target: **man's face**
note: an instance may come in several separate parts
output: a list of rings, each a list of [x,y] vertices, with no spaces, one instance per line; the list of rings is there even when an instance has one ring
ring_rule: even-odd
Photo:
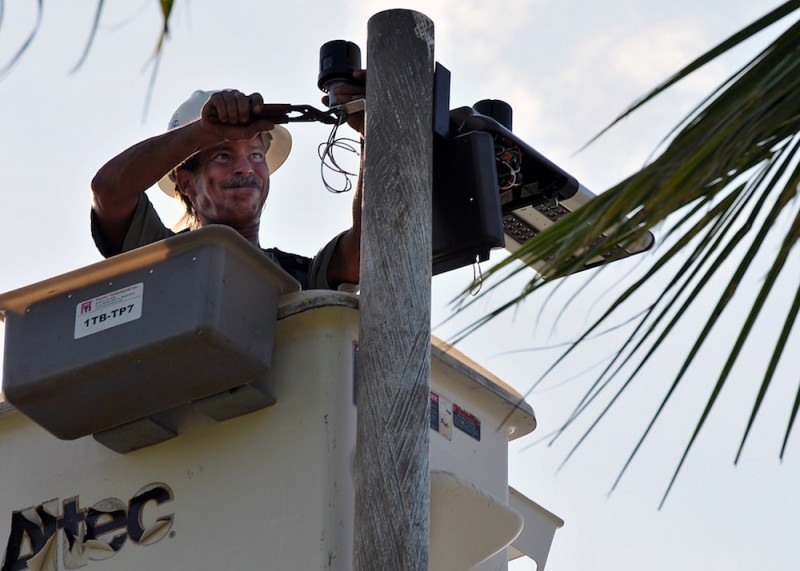
[[[224,224],[240,229],[258,223],[269,191],[269,174],[265,158],[265,148],[260,135],[252,139],[226,142],[201,152],[197,157],[198,167],[193,171],[181,170],[177,172],[179,188],[192,202],[197,216],[202,225],[213,224]]]

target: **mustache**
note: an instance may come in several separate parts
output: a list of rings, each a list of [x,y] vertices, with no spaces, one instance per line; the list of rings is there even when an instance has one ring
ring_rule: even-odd
[[[262,181],[257,177],[253,175],[246,176],[238,175],[234,175],[234,176],[226,180],[220,184],[221,188],[225,189],[247,187],[256,187],[261,188],[263,185]]]

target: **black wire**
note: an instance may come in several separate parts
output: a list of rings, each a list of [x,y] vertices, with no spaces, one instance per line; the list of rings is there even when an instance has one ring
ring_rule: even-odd
[[[336,138],[339,126],[345,122],[347,116],[341,115],[339,120],[333,127],[326,142],[322,143],[318,146],[318,155],[320,159],[320,173],[323,183],[328,191],[336,194],[348,192],[354,187],[351,178],[358,175],[341,167],[334,156],[334,149],[342,150],[354,153],[358,156],[360,155],[360,141],[346,137]],[[342,188],[331,185],[326,178],[326,170],[342,175],[344,178],[344,183]]]

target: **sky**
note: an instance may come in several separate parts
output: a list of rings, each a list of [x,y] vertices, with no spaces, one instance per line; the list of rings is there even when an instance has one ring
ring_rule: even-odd
[[[0,187],[0,292],[7,292],[101,260],[89,235],[90,180],[101,165],[124,148],[163,131],[173,110],[196,89],[237,88],[275,102],[321,104],[316,82],[319,46],[332,39],[354,40],[365,52],[369,17],[387,8],[417,9],[435,22],[435,58],[452,72],[451,109],[489,98],[506,100],[514,110],[514,132],[597,194],[639,168],[678,119],[778,31],[772,30],[694,75],[586,149],[577,152],[596,133],[649,88],[780,2],[618,0],[610,4],[572,0],[513,0],[490,4],[481,0],[371,1],[178,1],[150,101],[146,103],[160,21],[158,3],[150,0],[107,0],[90,54],[80,69],[72,74],[88,39],[97,2],[74,0],[46,4],[39,33],[17,65],[0,80],[2,183]],[[558,469],[587,426],[588,416],[550,446],[547,438],[568,415],[622,339],[616,332],[604,335],[577,352],[526,396],[538,419],[537,432],[510,445],[510,484],[566,521],[553,540],[548,571],[644,569],[700,571],[781,570],[800,569],[800,493],[800,454],[796,433],[782,462],[778,457],[797,383],[798,354],[786,356],[737,466],[733,462],[776,329],[797,280],[796,269],[787,286],[777,288],[753,341],[744,347],[733,376],[701,434],[663,508],[659,504],[742,318],[731,314],[700,356],[614,492],[612,485],[665,392],[712,299],[700,299],[698,308],[569,461]],[[461,341],[457,348],[524,394],[559,354],[633,276],[653,253],[567,280],[550,295],[537,296]],[[261,232],[262,244],[308,255],[349,224],[351,196],[331,194],[322,184],[316,151],[329,129],[316,123],[291,126],[294,144],[289,160],[274,177]],[[452,300],[471,282],[473,268],[464,268],[433,278],[433,333],[446,339],[524,286],[524,274],[448,321]],[[0,66],[19,48],[34,23],[36,2],[6,2],[0,29]],[[148,192],[168,225],[178,219],[179,209],[155,188]],[[741,286],[741,300],[754,293],[762,271]],[[645,293],[623,315],[633,315],[649,299]],[[513,562],[510,569],[532,571],[531,563]],[[798,268],[795,254],[787,267]]]

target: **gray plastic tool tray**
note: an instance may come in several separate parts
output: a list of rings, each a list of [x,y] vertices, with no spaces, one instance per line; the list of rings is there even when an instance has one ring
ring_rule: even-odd
[[[73,439],[98,432],[246,384],[263,375],[270,363],[279,295],[301,289],[298,283],[276,264],[229,227],[210,226],[122,254],[87,267],[0,296],[0,315],[5,321],[5,347],[2,388],[8,401],[24,414],[60,439]]]

